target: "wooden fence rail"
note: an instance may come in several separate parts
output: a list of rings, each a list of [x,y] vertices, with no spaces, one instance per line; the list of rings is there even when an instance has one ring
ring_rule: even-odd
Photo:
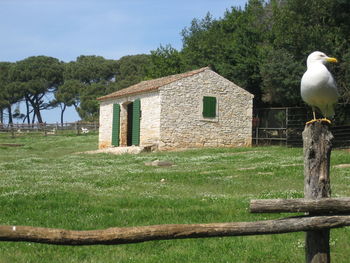
[[[195,238],[238,236],[291,233],[292,232],[309,231],[350,226],[350,215],[331,216],[303,216],[280,219],[251,222],[217,223],[203,224],[181,224],[159,225],[134,227],[112,228],[101,230],[79,231],[36,227],[24,226],[0,226],[0,241],[31,242],[49,244],[77,246],[88,245],[111,245],[137,243],[148,241],[161,240]]]
[[[350,213],[350,198],[324,198],[322,199],[316,199],[312,200],[304,199],[275,199],[251,200],[250,205],[250,213],[271,213],[294,212],[302,212],[325,213],[333,214],[340,213]]]

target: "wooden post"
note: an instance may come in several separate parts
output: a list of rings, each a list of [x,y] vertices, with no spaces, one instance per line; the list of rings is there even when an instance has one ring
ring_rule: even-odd
[[[304,191],[305,199],[312,199],[327,198],[331,196],[329,169],[330,167],[330,159],[333,135],[329,130],[328,125],[321,122],[315,122],[305,126],[303,133],[304,161]],[[306,253],[306,262],[311,263],[330,263],[330,252],[329,239],[330,229],[323,229],[325,230],[310,231],[306,232],[306,241],[305,245]]]
[[[350,214],[350,198],[333,198],[311,199],[305,199],[273,199],[251,200],[250,203],[250,213],[274,213],[297,212],[310,212],[314,213],[327,215],[343,213]]]
[[[46,123],[43,123],[42,128],[43,126],[44,132],[44,136],[47,136],[48,135],[48,131],[47,128]]]
[[[285,124],[286,130],[285,128],[286,134],[285,132],[286,141],[285,145],[288,146],[288,129],[289,113],[289,109],[290,108],[286,107],[285,118]]]
[[[78,120],[76,123],[75,121],[76,130],[76,134],[79,135],[80,135],[79,124]]]
[[[13,126],[13,124],[10,124],[11,138],[15,138],[15,130]]]

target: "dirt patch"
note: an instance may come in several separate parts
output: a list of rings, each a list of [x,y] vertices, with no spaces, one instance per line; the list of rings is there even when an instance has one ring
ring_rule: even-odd
[[[142,152],[144,148],[140,147],[132,146],[130,147],[114,147],[101,149],[89,151],[81,152],[76,153],[79,154],[92,154],[107,153],[119,155],[122,154],[138,154]]]

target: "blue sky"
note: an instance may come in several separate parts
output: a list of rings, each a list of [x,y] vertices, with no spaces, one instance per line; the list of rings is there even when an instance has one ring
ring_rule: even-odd
[[[170,44],[177,49],[181,49],[182,43],[180,32],[186,27],[190,26],[192,19],[197,18],[203,18],[208,11],[216,18],[223,17],[225,10],[237,5],[243,8],[247,0],[178,0],[174,1],[156,0],[0,0],[0,32],[2,37],[0,43],[0,61],[7,61],[14,62],[32,56],[43,55],[55,57],[66,62],[74,60],[80,55],[98,55],[110,59],[118,59],[124,55],[146,54],[162,45]],[[48,122],[55,122],[59,120],[59,114],[53,110],[44,112],[44,120]],[[80,118],[71,108],[65,117],[66,121],[74,121]]]

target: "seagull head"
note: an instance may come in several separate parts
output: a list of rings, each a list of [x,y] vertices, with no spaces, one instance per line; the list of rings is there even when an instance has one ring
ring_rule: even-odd
[[[308,66],[314,63],[318,63],[327,64],[325,63],[330,62],[334,63],[338,62],[336,58],[332,57],[328,57],[325,53],[319,51],[315,51],[308,56],[307,60],[307,64]]]

